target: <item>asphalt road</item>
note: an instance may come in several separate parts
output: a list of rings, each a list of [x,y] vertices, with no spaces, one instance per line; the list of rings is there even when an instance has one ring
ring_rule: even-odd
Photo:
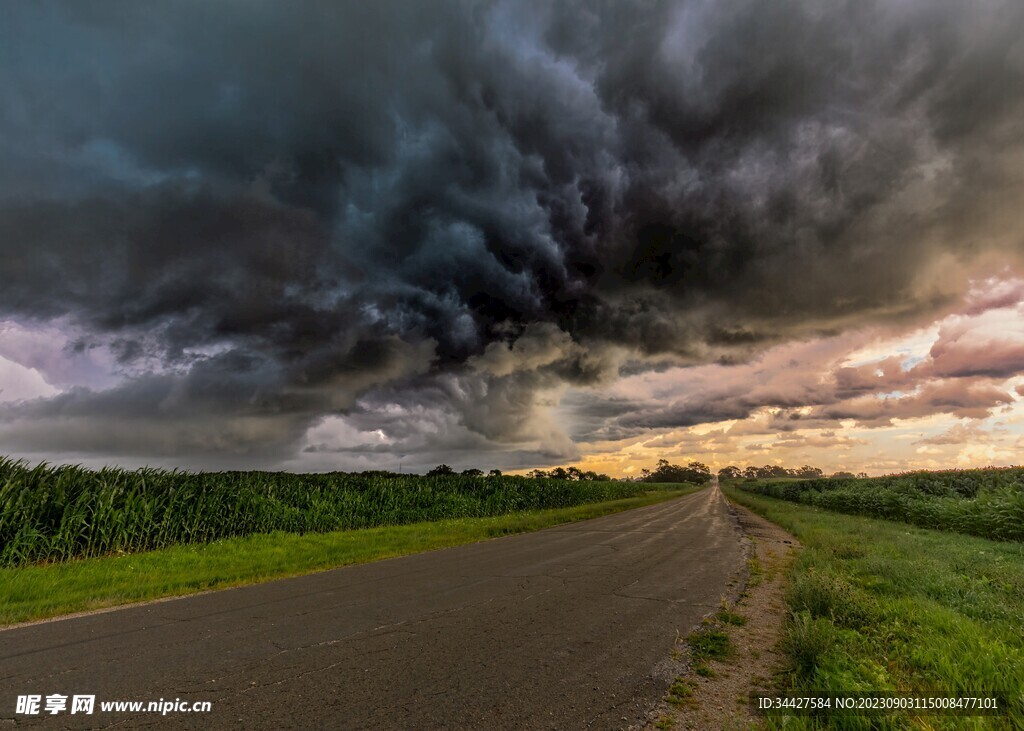
[[[742,559],[738,528],[716,486],[682,498],[593,520],[495,540],[258,585],[0,631],[0,729],[33,725],[57,728],[348,729],[620,729],[638,721],[666,691],[670,679],[662,668],[678,632],[686,632],[715,608]],[[32,717],[14,714],[18,694],[96,694],[96,712]],[[103,700],[169,700],[212,701],[211,713],[102,713],[98,705]]]

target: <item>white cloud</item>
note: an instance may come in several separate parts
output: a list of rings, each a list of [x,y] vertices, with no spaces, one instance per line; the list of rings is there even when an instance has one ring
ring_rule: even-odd
[[[0,356],[0,402],[8,402],[52,396],[59,393],[58,389],[47,383],[40,372],[33,368],[29,368]]]

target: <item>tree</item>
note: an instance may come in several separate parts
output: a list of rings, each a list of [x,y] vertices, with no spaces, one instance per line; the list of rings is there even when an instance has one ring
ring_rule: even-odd
[[[527,476],[534,479],[543,479],[549,477],[548,473],[543,470],[535,469],[529,472]]]
[[[845,471],[838,471],[829,476],[833,479],[851,479],[855,477],[853,473]]]
[[[775,465],[766,465],[759,467],[747,468],[753,471],[753,477],[757,479],[761,479],[782,478],[791,476],[790,471],[781,466]]]
[[[657,483],[678,482],[684,481],[683,476],[683,468],[677,465],[672,465],[665,459],[660,459],[657,464],[653,472],[646,471],[645,481]]]
[[[718,474],[719,480],[732,480],[737,479],[742,476],[742,471],[737,466],[730,465],[719,470]]]
[[[691,462],[685,467],[669,463],[666,459],[660,459],[654,471],[642,470],[643,481],[660,483],[681,482],[688,482],[698,484],[702,484],[711,479],[710,469],[704,464],[697,462]]]
[[[794,476],[805,479],[815,479],[823,477],[824,473],[821,469],[807,465],[805,465],[793,472],[795,472]]]
[[[463,470],[462,475],[472,477],[479,477],[484,475],[483,471],[474,467],[469,469]]]
[[[578,468],[573,465],[566,470],[569,480],[581,480],[585,479],[584,473]]]
[[[498,478],[502,477],[502,472],[498,469],[491,469],[488,473],[488,477]]]
[[[790,472],[784,467],[777,465],[767,465],[763,468],[767,474],[766,476],[770,478],[784,478],[790,476]]]
[[[564,468],[560,467],[552,468],[548,474],[548,476],[553,479],[564,480],[568,479],[568,473]]]
[[[429,471],[426,475],[428,477],[432,476],[451,475],[455,474],[454,470],[449,466],[445,464],[441,464]]]
[[[686,481],[698,484],[703,484],[711,480],[712,475],[710,469],[704,464],[696,461],[692,461],[687,465],[686,472]]]

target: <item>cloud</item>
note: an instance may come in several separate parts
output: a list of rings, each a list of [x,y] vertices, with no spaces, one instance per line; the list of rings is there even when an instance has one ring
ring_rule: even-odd
[[[942,328],[930,351],[931,363],[926,367],[928,373],[943,377],[957,377],[986,376],[994,378],[1008,378],[1024,371],[1024,328],[1015,316],[1010,327],[995,334],[986,332],[969,321],[961,321]]]
[[[861,397],[838,404],[814,409],[812,415],[834,420],[852,419],[865,426],[881,426],[891,424],[893,419],[905,419],[918,418],[935,414],[948,414],[959,417],[972,418],[983,418],[989,416],[993,408],[1014,402],[1013,397],[1003,389],[975,380],[962,379],[949,381],[939,381],[925,385],[908,395],[888,397]]]
[[[955,445],[977,443],[985,441],[987,437],[991,436],[991,432],[985,430],[974,424],[955,424],[943,433],[916,441],[915,444],[928,445]]]
[[[817,434],[797,435],[782,435],[774,441],[775,448],[787,448],[850,449],[859,445],[865,445],[870,443],[866,440],[838,435],[830,431],[825,431]]]
[[[461,468],[486,465],[507,469],[574,462],[581,458],[579,449],[550,418],[548,412],[554,400],[545,400],[544,391],[531,384],[524,385],[503,378],[491,384],[474,378],[463,379],[447,377],[422,381],[417,388],[375,389],[364,396],[342,415],[330,417],[308,431],[304,437],[305,453],[330,457],[326,464],[362,469],[379,468],[394,469],[399,460],[409,469],[421,469],[444,463]]]
[[[472,357],[467,361],[472,369],[500,377],[523,371],[532,371],[583,353],[583,350],[572,341],[571,336],[549,323],[529,324],[522,334],[510,344],[499,341],[491,342],[481,355]]]
[[[0,357],[0,381],[3,385],[0,389],[0,402],[28,400],[54,395],[58,391],[51,384],[47,383],[39,371],[33,368],[28,368],[5,358]]]
[[[0,442],[22,452],[39,452],[41,445],[55,452],[133,457],[186,458],[197,464],[227,466],[244,459],[254,464],[270,464],[293,453],[309,426],[325,412],[351,409],[358,395],[378,383],[412,377],[426,370],[433,352],[428,345],[417,350],[396,339],[357,343],[347,352],[322,353],[330,362],[303,362],[301,373],[290,372],[274,362],[236,350],[197,361],[184,373],[149,374],[130,378],[114,387],[98,391],[78,386],[53,396],[0,406]]]
[[[897,356],[890,356],[879,361],[856,367],[841,366],[834,372],[837,390],[837,397],[851,397],[867,393],[876,393],[887,392],[899,389],[912,389],[919,379],[916,374],[904,368],[904,358]]]
[[[990,277],[978,283],[967,292],[966,305],[962,313],[970,316],[979,315],[990,310],[1017,306],[1024,301],[1024,280],[1015,278]]]
[[[834,429],[839,422],[851,420],[871,429],[892,424],[893,419],[923,418],[941,413],[968,418],[986,418],[994,409],[1014,403],[1009,380],[1023,373],[1021,320],[1013,309],[987,308],[977,312],[971,296],[927,330],[913,335],[913,348],[906,349],[907,336],[898,329],[865,328],[830,338],[819,338],[772,347],[745,362],[671,368],[623,378],[610,390],[572,396],[570,410],[586,427],[579,433],[590,440],[615,432],[608,422],[618,425],[622,436],[631,436],[649,429],[673,429],[708,423],[731,422],[729,433],[735,436],[786,433],[816,429]],[[987,280],[985,284],[999,291],[1001,280]]]
[[[1018,459],[1019,451],[1012,449],[1000,448],[994,445],[985,445],[978,444],[965,446],[956,456],[956,462],[959,466],[967,468],[983,466],[1007,466],[1014,465]]]
[[[786,376],[674,395],[669,403],[614,417],[579,430],[556,423],[550,413],[560,394],[667,366],[754,362],[771,348],[869,327],[911,327],[943,315],[967,289],[966,274],[993,261],[1019,261],[1023,100],[1004,91],[1022,86],[1018,33],[1024,9],[1015,2],[818,6],[738,0],[721,3],[526,3],[354,4],[232,5],[188,2],[143,9],[132,3],[20,5],[0,30],[0,140],[0,317],[21,327],[74,331],[79,353],[110,353],[116,384],[69,366],[53,404],[3,412],[12,449],[88,449],[100,454],[206,454],[202,439],[183,436],[194,417],[197,435],[223,430],[225,452],[294,454],[323,419],[385,404],[428,405],[467,448],[510,450],[545,442],[558,454],[573,454],[572,440],[746,417],[761,407],[850,411],[833,402],[878,392],[870,371],[849,370],[821,384]],[[1007,374],[1020,364],[1014,345],[996,352],[983,370],[968,368],[968,352],[950,335],[933,354],[934,377]],[[972,294],[970,313],[1006,308],[1020,293],[1010,287],[988,296]],[[121,416],[149,424],[132,435],[104,421],[115,402]],[[976,384],[958,414],[995,399]],[[44,439],[70,409],[77,433]],[[183,400],[164,422],[149,416],[172,395]],[[893,362],[881,367],[889,387],[905,377]]]
[[[118,380],[118,365],[115,353],[105,348],[91,348],[82,338],[82,333],[75,332],[74,328],[65,328],[59,320],[44,326],[37,323],[25,325],[10,321],[0,322],[0,355],[26,368],[37,371],[45,381],[58,390],[75,386],[102,388],[114,385]]]
[[[610,406],[622,405],[622,414],[609,414],[619,427],[636,430],[684,427],[707,423],[738,420],[729,430],[753,428],[745,419],[766,409],[772,410],[770,431],[778,430],[787,431],[810,426],[805,411],[809,405],[834,403],[837,399],[834,385],[828,377],[829,372],[852,346],[852,339],[838,338],[791,343],[769,349],[747,362],[733,365],[711,364],[700,366],[671,368],[657,373],[644,373],[621,379],[613,388],[579,397],[586,405],[573,407],[574,413],[599,415]]]

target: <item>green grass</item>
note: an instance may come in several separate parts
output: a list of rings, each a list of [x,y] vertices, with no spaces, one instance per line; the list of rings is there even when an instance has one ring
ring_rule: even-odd
[[[689,635],[687,639],[692,659],[699,662],[710,659],[723,659],[730,654],[731,647],[728,635],[716,622],[705,626]]]
[[[693,688],[689,680],[682,676],[678,676],[670,687],[666,700],[670,703],[677,706],[692,703],[693,695]]]
[[[998,717],[959,717],[932,715],[917,719],[833,715],[823,719],[771,716],[769,728],[872,728],[1024,728],[1024,545],[920,528],[890,521],[845,515],[725,487],[726,495],[792,532],[804,545],[794,567],[788,601],[791,613],[784,645],[794,666],[786,677],[786,691],[925,691],[964,694],[1004,694],[1009,698],[1010,715]]]
[[[467,518],[338,532],[301,535],[283,532],[225,539],[202,545],[176,546],[142,553],[0,569],[0,625],[170,596],[251,583],[483,540],[493,537],[536,530],[563,523],[583,520],[656,503],[695,491],[696,486],[670,490],[659,490],[636,497],[572,507],[481,518]]]

